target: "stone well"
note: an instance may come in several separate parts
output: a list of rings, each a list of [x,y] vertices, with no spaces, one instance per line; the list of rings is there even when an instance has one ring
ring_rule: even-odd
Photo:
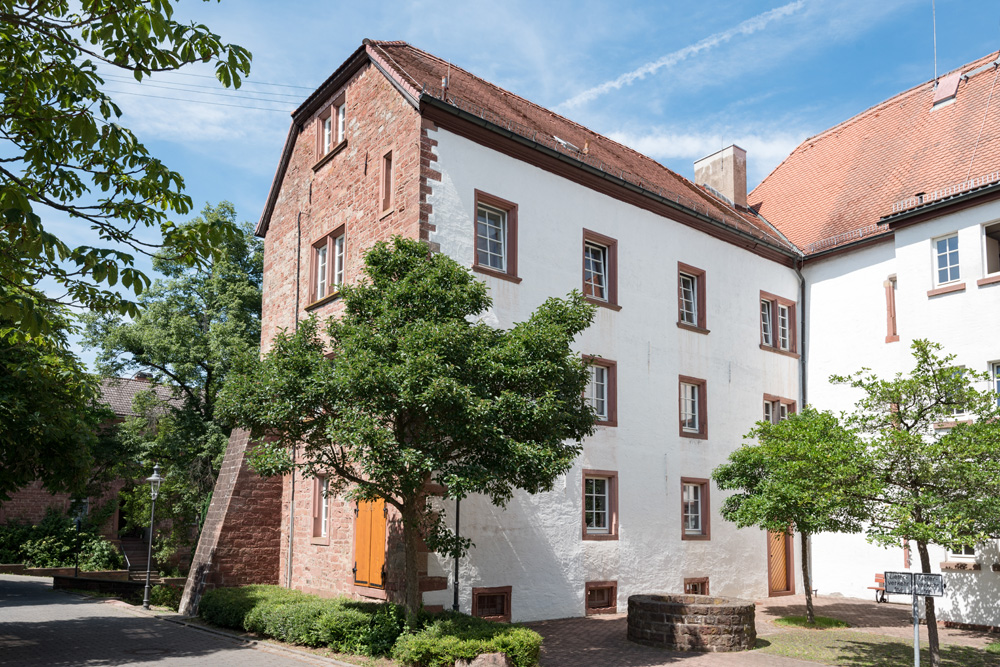
[[[697,595],[635,595],[628,598],[627,636],[629,640],[641,644],[683,651],[725,652],[747,650],[754,648],[756,636],[754,602],[739,599]]]

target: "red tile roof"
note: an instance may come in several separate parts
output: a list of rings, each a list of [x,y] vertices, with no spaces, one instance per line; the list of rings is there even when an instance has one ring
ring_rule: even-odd
[[[924,201],[954,193],[950,188],[975,179],[1000,180],[1000,87],[995,86],[1000,76],[1000,68],[991,65],[998,59],[995,53],[955,70],[968,77],[960,80],[954,100],[942,102],[932,110],[935,93],[933,80],[912,88],[820,134],[806,140],[747,197],[750,205],[808,254],[888,230],[886,225],[876,226],[880,218],[920,205],[917,193],[928,193]],[[978,180],[971,187],[986,184]]]
[[[366,41],[372,54],[398,78],[398,83],[412,93],[432,96],[581,162],[617,177],[787,251],[795,251],[772,227],[749,210],[738,210],[650,158],[538,105],[494,85],[454,65],[401,41]],[[448,75],[447,96],[441,89],[442,79]]]
[[[101,379],[100,386],[102,402],[107,405],[120,417],[134,416],[133,401],[137,394],[143,391],[153,390],[160,401],[177,407],[181,406],[181,401],[173,396],[172,390],[165,386],[152,384],[147,380],[139,378],[119,378],[107,377]]]

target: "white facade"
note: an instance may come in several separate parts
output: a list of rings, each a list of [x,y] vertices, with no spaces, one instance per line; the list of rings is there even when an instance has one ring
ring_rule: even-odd
[[[599,306],[593,325],[576,342],[580,353],[617,361],[617,426],[598,426],[572,471],[549,492],[535,496],[519,492],[503,511],[481,498],[468,498],[461,506],[461,533],[477,545],[461,563],[460,607],[471,610],[471,588],[511,586],[512,620],[545,619],[584,615],[585,582],[617,581],[617,608],[623,612],[630,594],[683,591],[684,578],[709,577],[710,593],[755,599],[769,595],[766,533],[756,529],[738,530],[718,515],[723,495],[710,483],[710,540],[681,540],[681,477],[709,478],[761,416],[764,393],[799,401],[799,360],[760,348],[760,291],[796,302],[801,284],[795,270],[671,220],[620,201],[441,129],[432,132],[441,180],[432,184],[432,243],[467,267],[473,265],[476,190],[518,204],[517,283],[483,275],[495,304],[489,320],[504,328],[526,319],[545,299],[581,288],[583,229],[617,240],[619,311]],[[618,540],[583,540],[583,469],[617,472]],[[705,271],[707,335],[678,327],[678,261]],[[704,379],[707,392],[707,439],[695,439],[679,435],[679,376]],[[451,605],[453,590],[425,594],[425,604]],[[452,560],[440,559],[430,565],[430,575],[451,575]],[[446,522],[452,524],[454,502],[443,502]],[[797,551],[791,572],[799,572]]]
[[[991,202],[897,229],[892,236],[877,245],[807,263],[803,270],[807,285],[806,308],[807,335],[806,374],[807,400],[811,405],[836,412],[850,410],[859,395],[855,390],[828,383],[830,374],[848,374],[867,366],[882,378],[912,369],[911,342],[920,337],[942,344],[945,352],[955,354],[957,364],[988,373],[1000,357],[1000,283],[976,285],[990,274],[988,269],[1000,252],[984,234],[984,228],[1000,220],[1000,203]],[[974,556],[949,554],[940,547],[930,547],[933,571],[942,571],[941,563],[976,563],[980,570],[957,570],[945,565],[946,596],[938,601],[940,619],[982,625],[1000,625],[1000,575],[991,568],[1000,561],[996,540],[976,547]],[[886,549],[867,544],[862,536],[822,535],[814,537],[812,561],[815,571],[815,587],[822,594],[868,597],[876,573],[905,569],[903,547]],[[936,279],[937,262],[935,240],[957,234],[960,276],[941,286]],[[898,342],[887,342],[887,301],[884,283],[893,275],[896,281],[895,301]],[[928,296],[930,290],[964,284],[964,290]],[[909,565],[917,571],[921,568],[914,544]]]

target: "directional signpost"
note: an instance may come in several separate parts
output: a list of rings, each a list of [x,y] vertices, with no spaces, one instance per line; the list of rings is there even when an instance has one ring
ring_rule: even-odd
[[[903,594],[912,595],[912,602],[914,629],[914,667],[919,667],[920,663],[919,642],[919,608],[918,603],[919,597],[939,597],[944,595],[944,586],[942,574],[899,572],[884,572],[884,579],[885,593],[890,594]]]

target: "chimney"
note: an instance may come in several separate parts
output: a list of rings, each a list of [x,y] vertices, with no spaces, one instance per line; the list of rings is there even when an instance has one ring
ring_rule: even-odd
[[[711,155],[696,161],[694,165],[696,185],[705,186],[727,199],[738,207],[747,208],[746,151],[734,144]]]

